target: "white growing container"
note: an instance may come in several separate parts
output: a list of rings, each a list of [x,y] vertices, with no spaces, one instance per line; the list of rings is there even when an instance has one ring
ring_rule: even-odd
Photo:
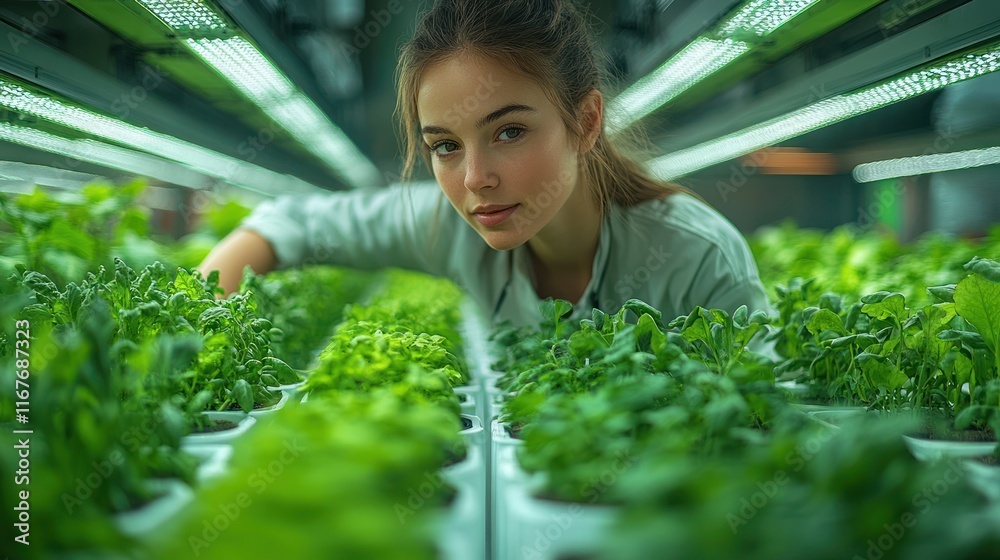
[[[255,417],[262,417],[278,411],[286,405],[290,398],[290,393],[283,390],[281,392],[282,396],[276,404],[271,406],[258,409],[254,409],[249,412],[249,415]]]
[[[113,520],[115,524],[122,533],[131,537],[140,538],[148,535],[174,517],[181,511],[193,500],[194,492],[188,485],[176,479],[151,480],[152,484],[160,494],[158,498],[134,510],[114,515]]]
[[[486,555],[486,464],[479,447],[469,446],[465,460],[443,469],[441,474],[444,480],[457,490],[456,498],[442,524],[439,534],[439,543],[445,560],[483,560]]]
[[[967,472],[969,484],[981,492],[991,501],[995,503],[1000,502],[1000,466],[987,465],[973,460],[963,461],[963,466]]]
[[[183,451],[195,457],[199,460],[199,465],[196,472],[196,479],[201,482],[215,478],[224,474],[228,471],[228,463],[233,451],[232,445],[226,444],[203,444],[201,445],[185,445],[181,447]]]
[[[916,459],[923,461],[936,461],[949,458],[968,458],[991,454],[997,446],[997,442],[977,442],[955,441],[929,440],[904,435],[903,440]]]
[[[530,483],[507,485],[504,497],[507,513],[506,534],[499,544],[499,558],[514,560],[554,560],[570,554],[588,555],[598,552],[605,541],[617,517],[619,509],[613,506],[609,506],[548,500],[535,497],[532,491],[539,486],[540,478],[533,477]]]
[[[528,477],[519,464],[516,457],[517,449],[523,445],[523,441],[512,437],[507,433],[505,425],[494,419],[491,423],[491,464],[489,470],[490,482],[490,514],[491,520],[490,531],[493,549],[492,556],[495,560],[506,560],[501,551],[506,552],[506,546],[500,545],[507,537],[508,508],[507,491],[511,485],[527,485]]]
[[[213,420],[226,420],[234,422],[238,425],[234,429],[213,432],[190,434],[182,438],[182,446],[186,447],[196,445],[230,443],[247,432],[253,425],[256,421],[256,418],[245,413],[241,412],[204,412],[201,413]]]

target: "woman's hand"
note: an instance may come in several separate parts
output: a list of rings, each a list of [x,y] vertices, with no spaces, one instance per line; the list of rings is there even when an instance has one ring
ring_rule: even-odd
[[[241,281],[244,268],[248,265],[259,275],[273,270],[277,265],[277,258],[271,245],[265,238],[253,231],[245,229],[235,231],[221,241],[197,268],[206,278],[212,270],[219,270],[219,285],[227,296],[237,290]]]

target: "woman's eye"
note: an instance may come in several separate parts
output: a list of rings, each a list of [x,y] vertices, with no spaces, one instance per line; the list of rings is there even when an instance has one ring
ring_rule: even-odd
[[[500,139],[505,140],[512,140],[518,137],[523,131],[523,129],[515,127],[511,127],[500,132]]]
[[[454,151],[458,149],[458,145],[453,142],[444,141],[434,145],[431,150],[437,154],[437,155],[442,156],[448,155]]]

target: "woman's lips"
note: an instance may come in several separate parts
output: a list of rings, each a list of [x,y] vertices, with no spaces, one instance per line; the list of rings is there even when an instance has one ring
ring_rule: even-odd
[[[520,206],[520,204],[516,204],[507,208],[492,212],[478,212],[473,214],[480,223],[488,227],[494,227],[499,225],[508,219]]]

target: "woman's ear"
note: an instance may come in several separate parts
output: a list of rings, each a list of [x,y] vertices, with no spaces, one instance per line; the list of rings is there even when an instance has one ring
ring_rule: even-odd
[[[580,152],[585,153],[593,148],[602,129],[603,121],[603,98],[601,93],[597,89],[593,89],[584,96],[579,105],[582,135],[580,142]]]

